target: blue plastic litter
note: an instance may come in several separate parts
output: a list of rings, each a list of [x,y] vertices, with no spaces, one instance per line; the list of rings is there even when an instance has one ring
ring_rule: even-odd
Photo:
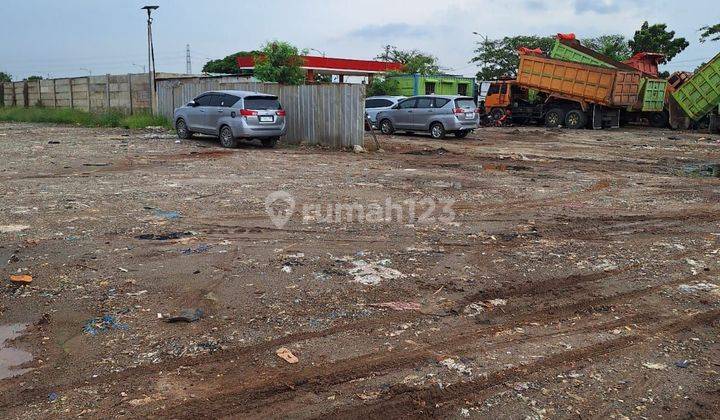
[[[182,217],[180,212],[178,211],[165,211],[157,209],[155,211],[155,216],[167,219],[172,220],[178,219]]]
[[[118,323],[113,315],[105,315],[100,318],[95,318],[88,320],[84,326],[83,331],[88,334],[94,336],[100,333],[103,333],[113,329],[118,330],[126,330],[130,327],[126,324]]]
[[[182,255],[187,255],[203,253],[209,251],[211,247],[210,245],[203,244],[194,249],[192,248],[181,250]]]

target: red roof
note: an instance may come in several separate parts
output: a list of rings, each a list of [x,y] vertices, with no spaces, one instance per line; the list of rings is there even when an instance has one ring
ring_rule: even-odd
[[[302,68],[315,71],[319,73],[346,74],[356,74],[363,75],[373,73],[384,73],[392,71],[403,71],[403,65],[399,63],[375,61],[369,60],[362,60],[335,58],[312,56],[301,56],[303,63]],[[255,62],[252,56],[237,57],[237,64],[242,69],[253,69]]]

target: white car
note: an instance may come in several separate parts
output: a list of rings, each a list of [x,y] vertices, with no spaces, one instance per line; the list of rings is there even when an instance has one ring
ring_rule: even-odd
[[[394,106],[398,104],[402,100],[407,98],[403,96],[377,96],[366,98],[365,105],[366,114],[369,116],[370,120],[374,127],[377,127],[377,114],[382,111],[391,109]]]

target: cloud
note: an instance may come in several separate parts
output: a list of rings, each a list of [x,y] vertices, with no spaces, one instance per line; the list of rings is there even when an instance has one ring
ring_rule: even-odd
[[[435,29],[426,25],[414,25],[403,23],[391,23],[380,25],[369,25],[361,27],[349,33],[349,36],[369,40],[400,38],[425,38],[432,35]]]
[[[575,0],[575,9],[576,13],[580,14],[589,12],[593,12],[599,14],[610,14],[618,12],[620,10],[619,6],[617,2],[613,0]]]
[[[543,2],[539,0],[526,0],[524,3],[526,8],[533,11],[544,11],[548,9],[547,5]]]

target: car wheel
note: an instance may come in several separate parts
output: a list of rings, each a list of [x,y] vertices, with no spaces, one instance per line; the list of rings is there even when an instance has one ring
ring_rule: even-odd
[[[455,137],[460,139],[465,138],[469,135],[470,131],[468,130],[458,130],[460,131],[456,131],[454,134]]]
[[[574,109],[569,111],[566,115],[565,120],[565,124],[567,128],[572,129],[580,129],[585,127],[587,123],[587,119],[586,115],[583,111]]]
[[[386,119],[381,122],[380,127],[382,133],[386,135],[392,135],[395,131],[394,127],[391,121],[387,119]]]
[[[503,109],[499,108],[493,108],[490,114],[493,120],[499,120],[505,115],[505,111]]]
[[[430,126],[430,133],[432,138],[437,139],[444,139],[446,136],[446,132],[442,124],[440,123],[435,123]]]
[[[273,138],[269,138],[261,139],[261,140],[263,147],[270,148],[274,148],[276,145],[278,141],[278,138],[274,137]]]
[[[188,139],[192,137],[192,132],[190,132],[184,119],[181,118],[177,120],[176,125],[176,131],[179,139]]]
[[[222,147],[229,148],[233,148],[237,147],[238,141],[235,139],[231,129],[227,126],[223,126],[220,130],[220,142]]]
[[[563,110],[559,108],[555,108],[548,111],[545,116],[545,125],[548,127],[557,127],[562,125],[564,121],[565,117]]]

